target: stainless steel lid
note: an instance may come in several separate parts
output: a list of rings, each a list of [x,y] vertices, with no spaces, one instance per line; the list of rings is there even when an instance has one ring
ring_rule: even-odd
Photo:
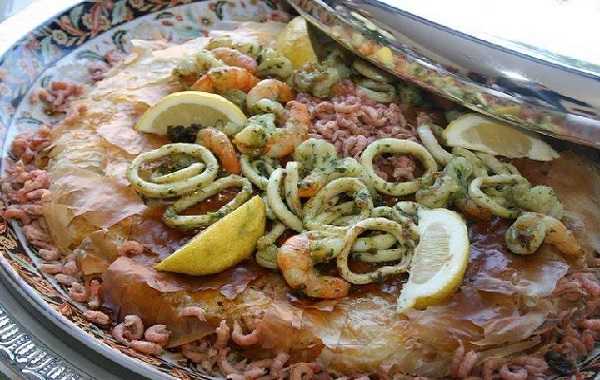
[[[596,2],[547,0],[488,2],[456,1],[448,2],[413,0],[287,0],[297,11],[325,33],[358,54],[393,73],[478,112],[554,137],[600,148],[600,51],[592,39],[600,34],[600,25],[596,21],[600,15],[600,7]]]

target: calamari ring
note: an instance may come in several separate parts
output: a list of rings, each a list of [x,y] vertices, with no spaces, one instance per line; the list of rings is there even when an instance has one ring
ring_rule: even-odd
[[[197,144],[177,143],[173,144],[167,144],[155,150],[138,155],[132,162],[127,171],[127,178],[134,188],[145,196],[153,198],[165,198],[179,196],[208,185],[213,182],[217,175],[219,166],[216,158],[209,150],[202,146]],[[172,182],[164,183],[155,183],[142,179],[139,175],[139,169],[143,163],[171,155],[176,153],[185,154],[201,160],[207,166],[200,174],[190,175],[197,172],[198,166],[183,173],[190,176],[184,178],[180,171],[171,174],[176,174],[180,179]]]
[[[239,207],[251,197],[252,193],[252,184],[245,178],[235,175],[230,176],[219,179],[207,186],[183,197],[167,208],[163,216],[163,221],[171,227],[186,229],[193,229],[210,225]],[[210,212],[203,215],[180,215],[181,212],[229,187],[241,187],[241,189],[231,201],[224,205],[218,210],[214,212]]]
[[[327,206],[334,207],[330,200],[340,194],[349,192],[353,193],[354,199],[353,204],[359,208],[360,212],[358,216],[361,220],[369,217],[373,208],[373,203],[371,195],[366,185],[358,179],[354,178],[339,178],[329,183],[324,187],[312,198],[306,203],[303,210],[305,226],[309,229],[318,229],[330,223],[322,223],[323,218],[319,217],[320,214],[327,211]],[[338,205],[337,207],[348,207],[346,206]],[[336,219],[341,215],[336,215]]]
[[[278,168],[270,176],[266,191],[267,193],[267,201],[272,211],[278,219],[290,228],[301,233],[304,230],[302,222],[299,217],[290,211],[282,199],[280,191],[285,171],[283,168]]]
[[[179,170],[175,172],[151,178],[153,182],[158,184],[171,183],[184,180],[199,174],[204,170],[205,166],[204,163],[196,162],[185,168]]]
[[[257,244],[256,261],[258,265],[270,269],[277,269],[277,251],[278,249],[275,243],[280,236],[284,233],[287,228],[284,224],[277,222],[272,225],[272,226],[270,231],[257,240]]]
[[[286,164],[286,173],[284,181],[284,190],[286,201],[289,207],[297,216],[302,217],[302,207],[300,199],[298,186],[299,180],[299,175],[300,163],[293,161],[291,161]]]
[[[419,238],[419,233],[416,225],[411,219],[401,214],[399,210],[395,208],[387,206],[381,206],[374,209],[372,213],[372,217],[382,217],[396,222],[406,229],[404,240],[397,243],[405,246],[397,249],[389,249],[398,241],[395,237],[387,233],[366,237],[358,238],[352,248],[352,255],[355,259],[367,262],[376,262],[394,261],[401,252],[406,250],[405,242],[411,242],[409,248],[414,248]],[[369,252],[369,254],[360,254],[364,252]]]
[[[418,191],[422,184],[426,183],[429,184],[432,180],[433,173],[437,171],[438,167],[436,162],[430,153],[421,145],[412,141],[392,138],[384,138],[373,142],[364,150],[361,156],[361,162],[365,168],[368,175],[376,190],[383,193],[395,196],[404,196]],[[377,155],[383,153],[390,153],[409,154],[413,155],[419,159],[423,165],[425,171],[422,177],[412,181],[395,183],[384,180],[375,173],[373,166],[373,160]]]
[[[310,171],[317,167],[324,167],[330,162],[337,159],[337,151],[334,145],[322,139],[310,138],[300,144],[295,150],[293,154],[294,160],[300,162],[303,168]]]
[[[401,225],[393,221],[383,218],[368,218],[349,228],[346,234],[344,245],[337,256],[337,266],[341,276],[350,283],[359,285],[366,284],[381,280],[388,276],[407,272],[413,254],[408,250],[403,250],[394,260],[400,260],[397,264],[390,266],[383,266],[370,273],[356,273],[350,270],[348,266],[348,257],[356,240],[361,233],[368,230],[377,230],[384,231],[392,235],[399,241],[403,241],[405,233]]]
[[[351,177],[360,178],[364,176],[364,167],[357,161],[353,158],[347,157],[340,159],[332,159],[327,163],[316,167],[305,177],[300,181],[299,188],[299,193],[301,197],[309,197],[313,196],[324,186],[329,182],[338,178],[347,177]]]
[[[476,153],[476,155],[483,163],[489,170],[495,174],[505,174],[520,175],[520,173],[516,167],[509,163],[504,163],[499,160],[494,156],[490,154],[484,153]]]
[[[259,165],[263,166],[263,168],[270,176],[275,169],[276,164],[271,158],[265,157],[260,159],[252,160],[248,155],[241,155],[241,166],[242,174],[252,182],[256,186],[261,190],[265,191],[267,187],[269,178],[262,175],[259,171]]]
[[[452,155],[459,156],[464,158],[472,165],[473,169],[473,176],[476,177],[488,176],[488,171],[486,166],[480,158],[474,153],[464,148],[460,147],[454,147],[452,150]]]
[[[396,90],[394,86],[388,83],[375,81],[370,79],[363,79],[355,81],[359,91],[361,92],[370,99],[377,102],[384,103],[389,103],[395,101],[397,97]]]
[[[478,177],[473,180],[469,186],[469,197],[480,207],[490,210],[494,215],[510,219],[515,218],[520,214],[520,210],[516,209],[511,209],[504,206],[484,192],[481,188],[490,186],[528,184],[527,180],[523,177],[519,175],[514,175],[502,174],[492,176]]]
[[[422,143],[431,154],[438,163],[443,166],[447,165],[453,157],[452,155],[441,146],[434,134],[430,125],[425,123],[418,126],[417,133]]]

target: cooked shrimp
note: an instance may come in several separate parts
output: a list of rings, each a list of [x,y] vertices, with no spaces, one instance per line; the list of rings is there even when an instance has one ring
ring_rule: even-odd
[[[196,141],[208,149],[217,156],[224,170],[233,174],[239,174],[241,171],[241,167],[239,159],[236,153],[235,149],[228,136],[219,130],[214,128],[206,128],[199,131]]]
[[[84,313],[84,317],[89,321],[98,325],[105,326],[109,325],[111,321],[110,317],[106,314],[100,311],[94,310],[86,310]]]
[[[159,345],[164,347],[167,344],[171,334],[166,325],[158,324],[157,325],[153,325],[148,328],[144,333],[144,338],[145,340]]]
[[[124,326],[123,337],[130,340],[137,340],[141,339],[144,333],[144,328],[143,323],[140,317],[136,315],[128,315],[124,317],[123,326]]]
[[[313,260],[310,251],[310,241],[308,235],[304,234],[300,234],[292,237],[287,240],[278,251],[277,256],[277,263],[282,272],[283,276],[290,287],[303,290],[306,295],[313,297],[331,299],[342,297],[347,295],[350,287],[349,283],[340,278],[331,276],[322,276],[315,270]]]
[[[283,157],[293,152],[297,146],[307,139],[308,135],[308,130],[311,123],[311,118],[307,106],[295,101],[291,101],[288,118],[283,128],[279,128],[271,137],[267,143],[267,147],[266,156],[277,158]]]
[[[246,100],[246,105],[248,110],[253,113],[270,112],[276,113],[278,116],[283,115],[285,109],[281,106],[294,98],[294,91],[285,83],[276,79],[265,79],[261,81],[249,91]]]
[[[226,47],[219,47],[210,51],[214,56],[222,61],[226,64],[232,66],[239,67],[245,69],[251,73],[255,75],[257,68],[257,63],[255,59],[250,56],[232,48]]]
[[[204,309],[198,306],[188,306],[184,308],[180,311],[180,316],[185,317],[194,317],[198,319],[199,321],[204,322],[206,321],[206,318]]]
[[[138,340],[134,340],[129,343],[130,347],[139,352],[144,354],[151,355],[158,355],[162,353],[162,347],[158,344],[150,342]]]
[[[231,336],[232,340],[237,344],[241,346],[246,346],[253,345],[259,342],[260,334],[260,329],[256,328],[250,333],[244,334],[241,326],[238,321],[234,321],[233,330]]]
[[[87,290],[84,285],[78,282],[73,282],[69,290],[69,296],[74,300],[77,302],[87,302],[89,296]]]
[[[527,255],[536,252],[543,242],[555,246],[558,250],[567,255],[579,255],[583,253],[583,250],[573,235],[564,224],[554,217],[532,212],[525,212],[512,224],[506,232],[505,237],[507,247],[513,252],[517,254]]]
[[[246,93],[258,83],[258,79],[250,72],[243,68],[232,66],[228,66],[226,67],[219,67],[211,69],[193,84],[191,88],[193,90],[214,93],[223,93],[232,90],[240,90]]]
[[[290,107],[287,120],[284,126],[280,128],[275,127],[274,114],[267,114],[255,116],[249,119],[246,127],[234,137],[234,141],[235,145],[242,153],[254,156],[266,155],[273,158],[279,158],[291,154],[295,149],[299,145],[308,137],[308,131],[311,121],[310,115],[307,106],[299,102],[293,101],[287,103]]]
[[[219,348],[223,348],[226,347],[229,341],[231,334],[231,330],[227,324],[226,320],[222,320],[219,325],[216,329],[216,333],[217,337],[215,344],[215,347]]]

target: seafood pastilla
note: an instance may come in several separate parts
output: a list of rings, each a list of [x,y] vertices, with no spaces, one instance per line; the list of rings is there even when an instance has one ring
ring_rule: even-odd
[[[534,379],[577,373],[576,362],[591,352],[600,336],[600,282],[597,276],[600,215],[600,168],[585,155],[564,147],[557,158],[546,162],[506,158],[447,144],[443,128],[462,110],[399,80],[330,43],[315,47],[321,54],[278,49],[287,24],[243,22],[187,42],[133,41],[134,49],[87,89],[68,82],[56,82],[35,99],[65,116],[58,124],[13,139],[13,160],[1,185],[8,204],[2,216],[19,221],[27,238],[43,260],[45,268],[86,311],[87,319],[112,333],[115,342],[147,355],[163,355],[165,351],[196,364],[196,371],[239,379],[297,379],[370,376],[374,378],[433,378]],[[231,215],[251,199],[265,206],[267,229],[253,244],[257,250],[247,259],[212,275],[194,276],[158,270],[154,267],[204,229]],[[135,129],[142,116],[167,97],[191,91],[214,94],[240,112],[235,122],[204,115],[181,115],[181,120],[221,120],[207,125],[196,123]],[[450,263],[458,263],[451,282],[438,294],[401,308],[397,305],[407,278],[412,290],[429,283]],[[461,236],[447,236],[443,227],[451,225]],[[427,215],[443,215],[423,229]],[[457,244],[466,256],[452,260]],[[225,239],[236,239],[236,230]]]

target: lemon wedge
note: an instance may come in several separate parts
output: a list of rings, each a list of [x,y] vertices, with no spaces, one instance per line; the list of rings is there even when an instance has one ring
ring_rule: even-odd
[[[453,120],[444,131],[444,136],[448,145],[454,147],[461,147],[495,155],[499,155],[511,158],[528,158],[541,161],[549,161],[558,157],[558,153],[538,137],[532,134],[512,126],[495,121],[478,114],[470,113]]]
[[[410,308],[424,308],[428,306],[440,303],[452,295],[461,283],[467,266],[470,248],[466,223],[458,213],[445,209],[434,209],[432,210],[420,210],[418,214],[420,238],[413,257],[408,281],[404,286],[398,299],[397,310],[401,313]]]
[[[224,126],[230,122],[238,126],[244,125],[246,121],[246,117],[242,111],[233,103],[221,96],[215,94],[197,91],[185,91],[171,94],[163,98],[155,105],[147,110],[141,117],[135,127],[135,129],[143,132],[161,135],[167,135],[167,126],[188,126],[192,124],[197,124],[205,127]]]
[[[306,20],[302,16],[297,16],[288,23],[283,31],[277,39],[277,50],[291,61],[292,65],[296,69],[300,68],[307,63],[317,63],[317,56],[313,48],[308,32]]]
[[[255,251],[257,240],[265,234],[266,214],[265,205],[260,197],[255,196],[238,208],[218,221],[199,233],[186,244],[155,266],[156,270],[196,275],[205,275],[219,273],[237,264],[250,256]]]

